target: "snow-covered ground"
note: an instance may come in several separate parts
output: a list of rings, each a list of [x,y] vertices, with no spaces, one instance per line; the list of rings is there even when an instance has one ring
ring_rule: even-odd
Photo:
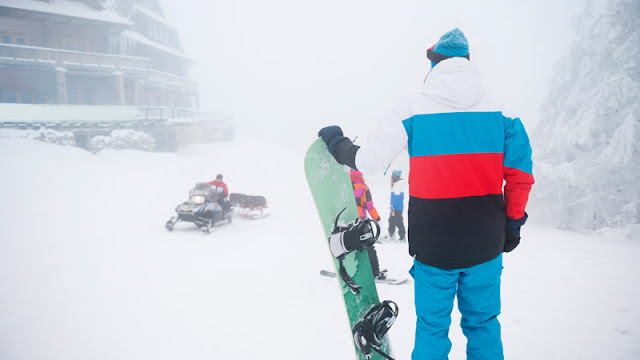
[[[350,336],[337,281],[317,275],[320,269],[331,267],[330,257],[303,173],[303,150],[247,139],[226,143],[185,147],[176,153],[154,153],[124,150],[90,153],[74,147],[11,138],[0,141],[0,359],[18,360],[47,359],[205,359],[228,360],[253,359],[353,359]],[[640,242],[526,225],[521,246],[504,257],[502,325],[506,359],[640,359]],[[165,231],[164,224],[195,182],[210,180],[222,172],[231,192],[264,195],[269,201],[271,216],[255,221],[238,219],[205,235],[189,224],[178,224],[173,232]],[[390,334],[397,359],[410,359],[415,318],[411,283],[398,286],[378,285],[381,298],[397,301],[401,313]],[[384,243],[377,246],[382,267],[396,274],[405,274],[411,264],[405,244]],[[368,179],[377,206],[384,220],[388,215],[388,178],[378,175]],[[465,338],[458,327],[459,314],[454,310],[451,359],[464,359]]]

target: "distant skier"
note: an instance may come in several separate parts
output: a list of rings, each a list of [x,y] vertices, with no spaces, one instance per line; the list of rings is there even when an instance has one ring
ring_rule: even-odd
[[[223,174],[217,174],[216,179],[209,182],[215,192],[219,194],[218,202],[221,206],[224,212],[228,211],[232,207],[228,199],[229,195],[228,188],[226,184],[223,180]]]
[[[467,359],[504,360],[499,319],[501,305],[500,288],[502,268],[502,253],[514,250],[520,242],[520,229],[527,219],[525,209],[533,183],[531,149],[527,133],[520,119],[505,111],[501,102],[487,94],[479,71],[469,59],[468,41],[462,31],[456,28],[446,33],[426,52],[432,69],[425,79],[422,91],[395,109],[393,115],[381,124],[362,147],[353,144],[337,125],[325,127],[319,133],[337,162],[367,173],[382,172],[404,149],[408,150],[410,158],[408,229],[409,254],[415,259],[410,272],[415,281],[415,305],[417,317],[413,360],[447,360],[452,344],[448,337],[454,301],[457,295],[462,330],[467,339]]]
[[[387,238],[392,240],[395,239],[395,232],[397,227],[399,237],[397,241],[406,241],[405,236],[406,232],[403,219],[404,197],[404,179],[401,178],[402,170],[396,170],[392,172],[391,181],[390,210],[390,214],[388,222],[389,225]]]
[[[374,221],[380,222],[380,217],[374,205],[369,187],[365,184],[362,173],[351,168],[350,176],[354,192],[355,199],[359,216],[362,219],[367,218],[367,212]],[[386,279],[386,270],[380,271],[379,261],[374,246],[371,246],[368,250],[370,261],[372,268],[374,277],[378,279]]]

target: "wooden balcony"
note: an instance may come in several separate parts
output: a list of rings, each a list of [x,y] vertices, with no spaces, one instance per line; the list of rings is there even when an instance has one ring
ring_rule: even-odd
[[[48,67],[60,67],[68,69],[79,69],[101,71],[119,71],[125,73],[133,73],[144,74],[148,71],[149,59],[137,57],[116,55],[97,53],[73,51],[58,49],[0,43],[0,64]]]

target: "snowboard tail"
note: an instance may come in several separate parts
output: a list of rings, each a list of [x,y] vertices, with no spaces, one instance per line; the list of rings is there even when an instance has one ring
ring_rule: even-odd
[[[385,354],[392,354],[390,343],[387,335],[381,336],[378,348],[365,354],[357,344],[357,327],[371,310],[380,305],[379,299],[372,270],[367,251],[354,251],[341,255],[339,259],[333,256],[329,244],[329,240],[335,228],[358,218],[358,214],[354,195],[347,167],[337,163],[329,152],[323,140],[319,138],[309,148],[305,157],[305,173],[324,231],[324,240],[329,248],[329,254],[333,260],[335,273],[347,272],[348,278],[344,276],[337,276],[340,286],[351,329],[355,339],[354,346],[358,360],[370,359],[377,360],[389,359]],[[353,286],[347,283],[344,279],[353,281],[358,287],[357,291],[353,291]]]

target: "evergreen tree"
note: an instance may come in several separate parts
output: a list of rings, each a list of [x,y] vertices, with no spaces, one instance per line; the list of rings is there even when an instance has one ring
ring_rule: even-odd
[[[640,0],[611,0],[601,13],[595,11],[593,3],[589,3],[576,22],[577,37],[573,45],[557,67],[548,98],[542,105],[540,122],[531,137],[534,153],[534,173],[537,181],[531,196],[531,212],[551,225],[573,229],[599,229],[605,227],[628,227],[637,231],[640,226]]]

